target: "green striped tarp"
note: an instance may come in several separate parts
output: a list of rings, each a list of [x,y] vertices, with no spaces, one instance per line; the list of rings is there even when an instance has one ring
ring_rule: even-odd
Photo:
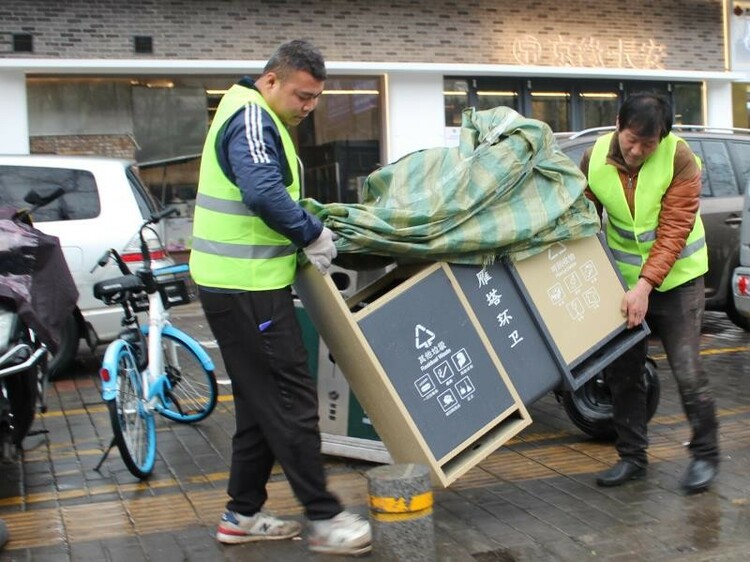
[[[510,108],[498,107],[487,111],[463,110],[459,146],[449,148],[433,148],[414,152],[370,174],[364,183],[362,204],[322,203],[310,198],[302,199],[303,206],[320,217],[340,237],[336,242],[339,253],[361,253],[398,258],[413,258],[469,264],[490,263],[498,258],[522,259],[540,251],[552,242],[594,235],[601,228],[595,208],[583,194],[585,178],[575,163],[562,153],[549,127],[541,121],[525,118]]]

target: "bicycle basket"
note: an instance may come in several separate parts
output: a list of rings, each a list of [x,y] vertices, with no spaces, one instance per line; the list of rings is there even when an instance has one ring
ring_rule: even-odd
[[[165,308],[187,304],[193,301],[197,296],[197,289],[188,272],[179,272],[160,275],[155,278]]]

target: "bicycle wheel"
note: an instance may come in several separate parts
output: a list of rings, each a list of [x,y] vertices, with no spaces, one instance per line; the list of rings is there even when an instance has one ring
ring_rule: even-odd
[[[116,366],[117,388],[115,398],[107,401],[116,444],[123,460],[129,471],[139,479],[146,479],[153,469],[155,463],[156,441],[155,419],[153,413],[147,406],[143,398],[141,378],[134,355],[128,346],[123,344],[116,356]]]
[[[173,335],[164,333],[162,337],[163,341],[163,352],[165,372],[171,387],[167,394],[165,403],[158,409],[159,413],[171,420],[183,423],[190,423],[202,420],[209,416],[215,408],[218,397],[218,388],[214,372],[205,368],[202,362],[193,350],[182,341]]]

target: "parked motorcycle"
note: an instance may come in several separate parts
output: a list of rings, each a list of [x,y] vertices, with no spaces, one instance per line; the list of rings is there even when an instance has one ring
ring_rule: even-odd
[[[60,339],[60,330],[66,318],[72,313],[78,298],[78,294],[57,238],[45,234],[33,227],[31,216],[34,211],[59,199],[64,196],[64,190],[59,188],[45,196],[31,190],[24,199],[31,207],[24,209],[0,208],[0,462],[10,462],[14,460],[31,428],[38,406],[42,412],[46,411],[47,353],[55,351]]]

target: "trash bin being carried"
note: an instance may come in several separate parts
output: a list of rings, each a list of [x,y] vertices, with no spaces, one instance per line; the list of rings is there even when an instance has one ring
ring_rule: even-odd
[[[358,258],[388,257],[398,264],[383,276],[344,299],[331,280],[302,265],[295,286],[305,309],[394,461],[426,464],[435,483],[447,486],[531,423],[526,406],[553,389],[575,390],[648,333],[647,327],[629,331],[618,309],[625,287],[597,233],[601,228],[595,209],[583,194],[586,182],[578,167],[559,150],[548,126],[538,121],[526,119],[507,107],[483,112],[466,110],[460,144],[458,148],[430,149],[410,155],[369,175],[365,183],[362,205],[302,203],[326,218],[326,224],[338,233],[339,266],[358,268]]]

